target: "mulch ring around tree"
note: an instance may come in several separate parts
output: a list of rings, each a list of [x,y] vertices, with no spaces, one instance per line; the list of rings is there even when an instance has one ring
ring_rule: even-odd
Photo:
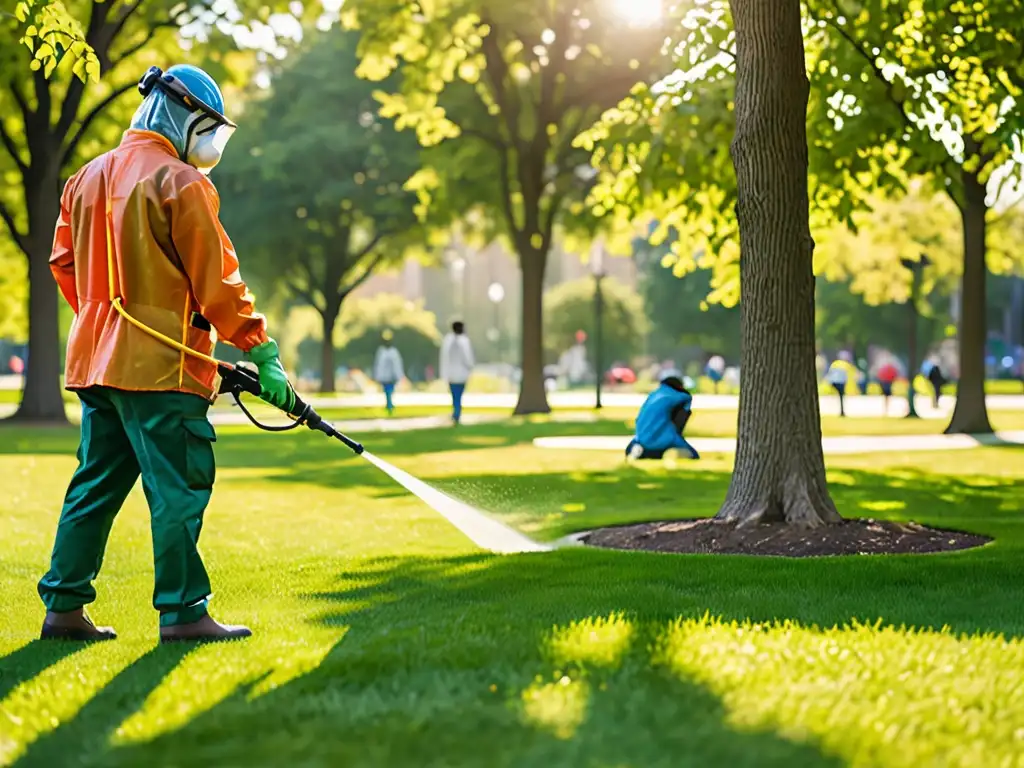
[[[800,529],[780,523],[762,523],[742,527],[712,519],[694,519],[646,523],[599,529],[583,535],[578,540],[587,545],[611,549],[694,554],[734,554],[795,557],[882,554],[913,554],[960,550],[981,546],[992,540],[982,535],[930,528],[911,522],[898,522],[867,519],[848,519],[839,524],[810,529]]]

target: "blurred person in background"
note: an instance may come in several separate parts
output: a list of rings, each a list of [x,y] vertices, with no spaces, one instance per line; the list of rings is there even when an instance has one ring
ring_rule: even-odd
[[[386,408],[389,415],[393,414],[394,410],[393,396],[396,384],[404,378],[403,360],[399,351],[393,345],[393,333],[389,328],[382,332],[382,344],[376,351],[373,368],[374,380],[382,387],[386,400]]]
[[[928,379],[933,391],[933,407],[938,410],[940,403],[941,391],[946,382],[939,359],[937,355],[932,354],[928,356],[922,365],[921,372],[924,377]]]
[[[452,421],[456,426],[461,422],[462,400],[466,386],[475,363],[471,342],[465,334],[464,322],[456,321],[452,323],[450,332],[446,334],[442,342],[439,361],[439,370],[440,378],[448,383],[452,398]]]
[[[140,476],[150,510],[155,566],[152,606],[159,612],[159,642],[232,639],[250,636],[249,628],[219,624],[207,612],[212,587],[197,546],[215,478],[214,429],[206,414],[219,388],[216,363],[188,354],[150,334],[180,340],[185,349],[208,357],[214,350],[213,330],[257,365],[262,398],[280,409],[291,410],[296,398],[279,359],[277,343],[267,335],[265,318],[255,310],[253,297],[240,275],[238,259],[218,216],[220,199],[208,177],[236,125],[224,116],[224,100],[217,84],[205,71],[186,65],[146,71],[138,87],[144,97],[118,147],[89,162],[69,179],[63,191],[50,260],[51,271],[75,316],[67,343],[65,386],[76,393],[82,405],[79,463],[66,493],[48,571],[37,586],[46,609],[41,638],[86,641],[114,639],[113,629],[95,626],[83,610],[97,598],[93,583],[100,570],[113,520]]]
[[[705,375],[711,379],[715,393],[719,393],[719,386],[724,376],[726,366],[724,358],[719,355],[712,355],[709,359],[705,367]]]
[[[861,396],[867,395],[870,378],[868,373],[869,367],[866,359],[862,358],[858,359],[856,378],[858,390]]]
[[[840,417],[845,417],[845,395],[850,373],[850,369],[853,367],[849,360],[849,354],[844,352],[840,352],[838,357],[833,361],[828,370],[827,375],[828,382],[837,393],[839,400]]]
[[[892,395],[893,385],[899,375],[899,370],[891,360],[886,359],[879,367],[876,373],[876,377],[881,387],[883,398],[883,411],[886,416],[889,412],[889,401]]]

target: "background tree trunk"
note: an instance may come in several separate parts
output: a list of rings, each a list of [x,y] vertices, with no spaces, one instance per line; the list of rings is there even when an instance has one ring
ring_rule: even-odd
[[[321,351],[321,364],[320,393],[333,393],[336,387],[333,339],[333,333],[337,318],[337,310],[332,313],[330,307],[325,312],[321,313],[322,321],[323,341]]]
[[[963,173],[965,201],[961,209],[962,214],[964,245],[964,270],[962,276],[960,322],[958,337],[960,371],[954,412],[945,433],[983,434],[992,432],[985,399],[985,368],[984,363],[987,332],[986,323],[986,218],[985,187],[974,174]]]
[[[59,214],[59,178],[47,178],[26,196],[29,216],[29,333],[28,354],[23,397],[13,420],[59,424],[68,423],[61,391],[60,343],[58,317],[58,290],[49,268],[53,229]]]
[[[732,0],[737,50],[735,110],[737,127],[731,149],[738,185],[737,213],[741,245],[741,375],[737,455],[730,488],[717,518],[747,524],[763,521],[782,521],[805,528],[841,521],[829,494],[825,478],[815,364],[813,242],[809,231],[806,124],[809,85],[805,71],[799,0]]]
[[[520,415],[550,412],[544,386],[543,361],[543,283],[546,264],[546,253],[530,250],[520,249],[522,281],[522,317],[521,362],[522,374],[519,398],[514,413]]]

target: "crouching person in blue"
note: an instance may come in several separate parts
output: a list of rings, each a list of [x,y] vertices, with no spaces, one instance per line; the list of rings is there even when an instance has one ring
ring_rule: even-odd
[[[692,397],[678,376],[670,375],[663,378],[657,389],[650,394],[640,409],[636,423],[636,436],[626,449],[626,457],[644,459],[661,459],[667,450],[676,449],[695,459],[699,458],[697,451],[687,442],[682,433],[691,414]]]

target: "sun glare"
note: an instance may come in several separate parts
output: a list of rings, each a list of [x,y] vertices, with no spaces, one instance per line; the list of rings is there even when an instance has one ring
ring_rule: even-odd
[[[612,6],[616,14],[632,25],[639,26],[650,26],[657,23],[662,17],[663,0],[611,0]]]

